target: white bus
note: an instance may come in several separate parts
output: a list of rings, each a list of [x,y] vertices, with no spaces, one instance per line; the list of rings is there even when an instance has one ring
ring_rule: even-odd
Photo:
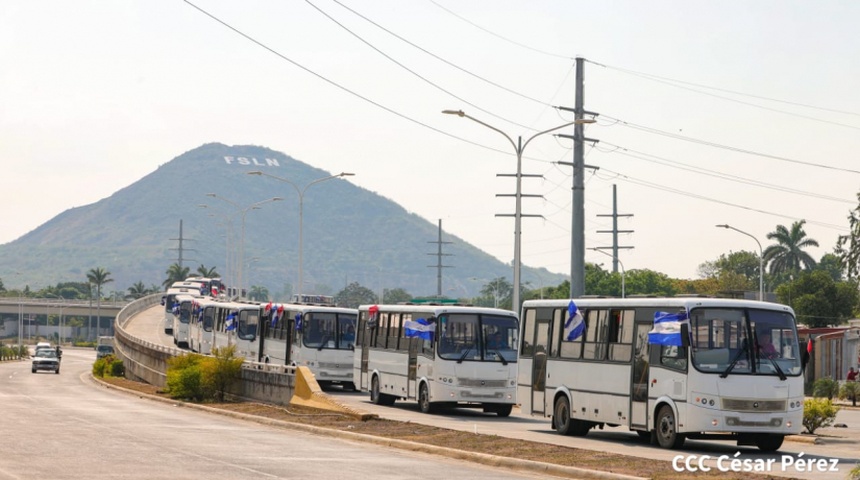
[[[259,345],[258,332],[262,315],[262,308],[259,303],[243,302],[216,302],[215,311],[212,346],[222,348],[231,345],[236,345],[236,356],[252,361],[257,361],[259,357]]]
[[[353,358],[357,310],[323,305],[285,304],[272,304],[263,309],[270,309],[261,329],[260,344],[261,362],[297,366],[307,366],[315,376],[322,388],[332,384],[339,384],[345,388],[355,390],[355,384],[353,380]]]
[[[775,451],[781,447],[785,435],[801,433],[804,397],[802,373],[806,362],[806,350],[799,348],[794,313],[788,306],[765,302],[710,298],[651,298],[551,300],[530,300],[523,303],[517,396],[524,413],[552,418],[552,426],[561,434],[583,436],[594,426],[625,426],[665,448],[680,448],[686,438],[730,439],[741,445],[754,445],[764,451]],[[776,344],[770,355],[760,343],[767,332]]]
[[[214,329],[216,314],[216,308],[219,304],[216,300],[209,298],[203,297],[198,299],[193,309],[189,325],[189,337],[188,346],[191,351],[207,355],[211,353],[214,340]]]
[[[188,348],[189,344],[189,327],[195,304],[201,297],[185,294],[179,294],[175,296],[174,302],[173,325],[172,329],[173,343],[180,348]]]
[[[165,334],[172,334],[174,321],[174,312],[178,307],[176,300],[176,295],[181,295],[200,296],[200,288],[198,284],[183,282],[175,282],[165,293],[161,299],[161,305],[164,306],[164,321],[163,325]]]
[[[518,321],[515,313],[499,309],[453,305],[401,304],[397,305],[365,305],[360,307],[354,359],[354,376],[361,391],[369,391],[372,403],[390,405],[397,399],[415,399],[422,412],[430,413],[442,407],[475,406],[503,417],[508,416],[516,402],[516,389]]]

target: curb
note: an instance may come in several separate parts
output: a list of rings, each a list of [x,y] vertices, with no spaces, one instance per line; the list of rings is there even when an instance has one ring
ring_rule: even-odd
[[[819,437],[808,435],[786,435],[785,440],[797,443],[801,443],[818,445],[826,443]]]
[[[107,388],[138,396],[138,397],[170,404],[179,407],[190,408],[271,426],[299,430],[319,435],[391,447],[416,452],[433,454],[495,467],[502,467],[530,473],[547,474],[561,477],[581,479],[620,480],[648,480],[647,478],[602,471],[579,468],[480,453],[463,451],[415,442],[375,436],[271,419],[248,414],[177,401],[135,391],[107,383],[89,374],[83,374],[97,385]]]

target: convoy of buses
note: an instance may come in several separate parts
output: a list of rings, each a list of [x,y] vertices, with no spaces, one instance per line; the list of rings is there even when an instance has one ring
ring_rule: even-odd
[[[803,374],[809,352],[799,346],[794,313],[788,306],[768,302],[698,297],[640,298],[583,298],[571,300],[530,300],[523,303],[521,316],[506,310],[457,304],[413,303],[390,305],[361,305],[357,310],[337,307],[332,296],[296,295],[287,304],[229,301],[212,295],[221,288],[215,279],[191,279],[173,285],[164,296],[165,327],[177,346],[208,355],[213,348],[236,344],[237,354],[250,361],[308,367],[322,386],[333,384],[368,393],[373,404],[390,405],[399,400],[414,400],[425,414],[459,406],[474,407],[506,418],[518,404],[522,413],[546,418],[559,434],[584,436],[593,428],[622,426],[665,448],[680,448],[686,438],[725,439],[771,452],[780,448],[786,435],[801,433],[804,401]],[[773,345],[763,345],[768,337]]]

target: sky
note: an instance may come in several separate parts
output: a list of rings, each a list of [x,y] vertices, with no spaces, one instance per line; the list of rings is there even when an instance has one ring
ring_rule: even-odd
[[[11,242],[68,209],[93,203],[131,184],[183,153],[209,142],[262,145],[326,171],[355,173],[348,181],[387,198],[508,264],[514,257],[515,178],[517,161],[512,141],[526,140],[522,162],[522,181],[522,263],[567,275],[570,270],[573,168],[573,141],[550,134],[532,135],[570,122],[575,99],[575,57],[584,58],[584,110],[600,114],[585,129],[586,138],[585,171],[585,248],[612,246],[613,188],[617,201],[618,246],[622,270],[652,269],[676,278],[699,278],[698,266],[733,251],[757,252],[773,243],[766,234],[804,219],[806,234],[821,245],[808,251],[816,259],[833,250],[839,235],[848,233],[848,214],[857,207],[860,188],[860,37],[855,33],[860,3],[844,1],[708,1],[428,0],[192,1],[9,1],[0,4],[0,244]],[[586,249],[586,260],[612,269],[612,256]],[[462,117],[441,114],[446,109],[461,110],[497,131]],[[747,234],[714,227],[726,223]],[[557,131],[572,136],[573,126]]]

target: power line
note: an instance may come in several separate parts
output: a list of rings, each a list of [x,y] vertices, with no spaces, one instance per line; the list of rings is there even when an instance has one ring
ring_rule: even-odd
[[[687,85],[753,98],[811,109],[853,116],[860,116],[860,113],[817,106],[796,102],[757,95],[711,86],[690,82],[622,68],[611,66],[586,59],[586,61],[595,65],[640,77],[653,81],[681,88],[677,84]],[[852,128],[860,128],[855,126],[825,121],[826,122],[846,126]],[[690,89],[687,90],[708,95],[707,93]],[[803,117],[815,120],[824,121],[813,117]],[[734,100],[724,97],[715,96],[715,97],[730,100]],[[782,112],[792,115],[795,115],[790,112]],[[748,104],[754,106],[760,106],[755,104]]]
[[[637,124],[613,117],[602,113],[601,117],[612,120],[617,124],[649,133],[664,136],[675,139],[740,153],[742,153],[785,162],[855,174],[860,174],[860,170],[849,169],[793,159],[786,157],[762,153],[737,147],[730,146],[677,134],[658,129]]]

